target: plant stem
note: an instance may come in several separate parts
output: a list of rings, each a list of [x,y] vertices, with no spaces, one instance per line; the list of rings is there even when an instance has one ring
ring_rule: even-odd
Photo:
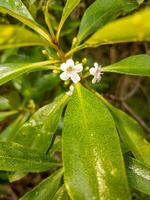
[[[56,38],[52,27],[52,23],[51,25],[48,15],[49,17],[49,5],[51,1],[52,0],[48,0],[46,4],[44,15],[46,24],[47,24],[49,31],[52,37],[52,40],[56,40]]]
[[[85,45],[83,44],[81,45],[76,47],[67,52],[65,55],[66,58],[71,57],[72,57],[72,54],[78,51],[83,49],[84,47],[85,49]]]

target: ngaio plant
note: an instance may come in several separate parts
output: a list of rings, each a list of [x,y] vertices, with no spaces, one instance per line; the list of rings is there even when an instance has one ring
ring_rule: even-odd
[[[150,76],[150,55],[140,54],[127,57],[115,63],[104,66],[96,60],[86,57],[85,48],[92,48],[95,53],[99,46],[118,43],[150,41],[150,12],[149,1],[139,0],[94,0],[85,11],[81,20],[77,19],[73,23],[69,17],[76,7],[83,3],[79,0],[69,0],[65,1],[51,0],[40,1],[36,0],[0,0],[1,23],[0,28],[0,47],[1,53],[0,76],[1,93],[0,100],[0,118],[1,122],[8,118],[7,125],[1,132],[0,139],[0,171],[11,182],[21,179],[29,173],[38,173],[50,170],[50,176],[46,178],[38,185],[24,195],[20,200],[131,200],[131,191],[137,191],[143,194],[140,199],[149,199],[150,191],[150,144],[146,138],[143,128],[131,117],[111,104],[98,92],[94,88],[94,84],[101,85],[103,81],[103,77],[107,77],[111,73],[122,74],[136,76]],[[4,95],[7,90],[11,91],[9,95]],[[48,92],[48,99],[43,95]],[[67,34],[73,34],[68,39]]]

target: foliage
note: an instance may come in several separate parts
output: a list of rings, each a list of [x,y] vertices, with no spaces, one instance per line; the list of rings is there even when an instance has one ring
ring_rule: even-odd
[[[88,59],[83,57],[86,48],[97,48],[103,45],[133,42],[143,42],[150,41],[150,12],[149,1],[129,0],[96,0],[88,6],[81,19],[73,20],[73,11],[81,6],[83,2],[79,0],[68,0],[64,3],[60,0],[37,1],[33,0],[0,0],[0,10],[1,16],[0,23],[0,48],[1,52],[0,75],[0,123],[5,125],[1,128],[0,143],[0,182],[4,172],[6,182],[13,182],[22,178],[29,173],[35,173],[48,172],[49,176],[43,180],[34,188],[22,196],[19,200],[69,200],[131,200],[134,191],[139,198],[150,198],[150,144],[141,125],[133,118],[107,101],[96,89],[104,85],[103,79],[109,73],[148,77],[150,76],[150,56],[146,54],[131,55],[118,61],[102,67],[96,62],[92,64],[92,56]],[[94,85],[90,84],[91,80]]]

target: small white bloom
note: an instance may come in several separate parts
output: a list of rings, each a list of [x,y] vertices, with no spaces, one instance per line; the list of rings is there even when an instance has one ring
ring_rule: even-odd
[[[92,79],[92,83],[95,84],[96,82],[100,82],[102,73],[101,72],[101,65],[97,64],[99,63],[94,63],[94,67],[90,68],[90,74],[91,74],[95,77]]]
[[[77,74],[80,73],[83,69],[83,65],[81,63],[77,64],[76,65],[72,59],[69,59],[65,62],[67,63],[63,63],[60,68],[61,68],[62,72],[63,71],[60,75],[60,78],[65,81],[66,80],[70,79],[69,78],[75,83],[79,82],[80,80],[80,76]]]
[[[69,88],[69,91],[65,93],[69,96],[72,96],[74,91],[74,86],[72,84]]]

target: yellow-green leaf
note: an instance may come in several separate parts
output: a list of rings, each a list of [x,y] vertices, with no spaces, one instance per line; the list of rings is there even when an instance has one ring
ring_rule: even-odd
[[[121,14],[124,13],[129,12],[129,11],[138,7],[138,3],[134,0],[97,0],[92,4],[91,4],[85,12],[83,18],[82,18],[77,39],[78,39],[78,43],[79,43],[87,37],[109,22],[113,20]]]
[[[31,28],[41,35],[48,41],[51,46],[53,46],[50,36],[47,31],[36,22],[35,21],[31,15],[27,8],[23,3],[21,0],[1,0],[0,3],[0,12],[5,13],[6,13],[17,19]]]
[[[150,8],[148,8],[133,14],[133,15],[122,18],[110,23],[99,30],[95,33],[84,43],[84,47],[96,47],[101,45],[110,44],[120,43],[127,42],[146,41],[150,41],[150,25],[149,21],[150,17]]]
[[[0,27],[0,50],[3,49],[18,47],[31,46],[48,46],[48,41],[47,43],[45,39],[44,41],[41,37],[29,30],[24,27],[13,25],[7,25],[1,24]]]

